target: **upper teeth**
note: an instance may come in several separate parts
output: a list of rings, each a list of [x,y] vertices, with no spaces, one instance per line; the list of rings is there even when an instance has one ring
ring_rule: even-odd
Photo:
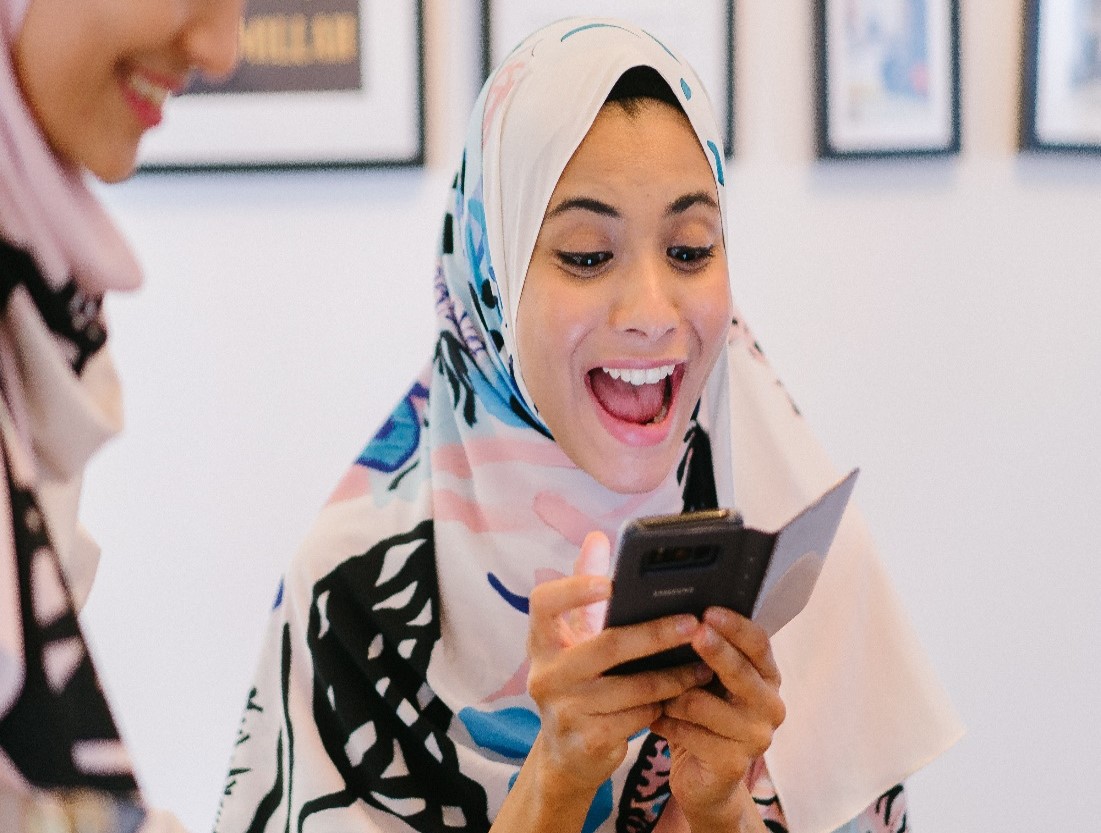
[[[655,383],[669,376],[673,373],[675,365],[670,364],[646,369],[626,369],[603,367],[603,371],[615,379],[619,379],[636,386]]]
[[[151,81],[147,78],[134,72],[129,78],[130,86],[140,95],[155,105],[160,106],[165,102],[171,91],[167,88]]]

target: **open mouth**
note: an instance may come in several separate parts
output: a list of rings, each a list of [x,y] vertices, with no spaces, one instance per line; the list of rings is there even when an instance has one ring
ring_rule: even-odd
[[[605,367],[595,368],[588,373],[590,390],[600,407],[616,420],[645,426],[662,424],[668,416],[684,371],[683,362],[642,369]]]

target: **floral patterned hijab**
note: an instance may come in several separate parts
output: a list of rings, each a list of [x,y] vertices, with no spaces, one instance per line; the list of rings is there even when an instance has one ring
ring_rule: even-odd
[[[553,440],[528,395],[517,358],[515,327],[524,278],[551,192],[617,80],[631,67],[652,66],[677,96],[712,167],[722,207],[726,202],[721,133],[697,74],[652,35],[621,21],[572,19],[549,26],[526,39],[491,76],[477,102],[444,221],[435,287],[438,333],[433,359],[340,483],[293,562],[280,589],[259,671],[244,714],[217,827],[219,833],[285,830],[485,830],[497,813],[539,729],[539,716],[526,690],[528,597],[537,583],[571,572],[583,536],[594,528],[614,536],[623,519],[715,502],[737,506],[753,524],[768,526],[789,518],[837,479],[738,317],[685,441],[681,464],[650,494],[622,495],[607,490],[571,461]],[[959,730],[910,633],[858,521],[849,517],[811,606],[775,638],[789,716],[766,757],[792,830],[825,833],[859,814],[876,797],[945,748]],[[651,830],[668,798],[666,746],[660,737],[643,732],[593,802],[584,830]]]

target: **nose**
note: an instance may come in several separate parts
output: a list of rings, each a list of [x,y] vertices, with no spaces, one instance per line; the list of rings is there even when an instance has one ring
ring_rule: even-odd
[[[210,79],[217,80],[228,76],[237,65],[240,26],[245,0],[198,0],[192,3],[193,10],[184,34],[185,46],[190,62]]]
[[[658,340],[678,327],[681,318],[679,301],[677,297],[678,283],[675,276],[670,274],[667,264],[657,257],[640,257],[635,268],[623,270],[621,285],[617,290],[618,297],[613,309],[613,326],[620,331],[638,334],[652,340]]]

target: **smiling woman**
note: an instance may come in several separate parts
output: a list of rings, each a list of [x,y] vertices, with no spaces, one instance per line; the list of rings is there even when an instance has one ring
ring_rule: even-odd
[[[88,173],[110,182],[132,172],[141,136],[160,121],[166,97],[183,86],[194,69],[217,75],[233,67],[241,0],[177,0],[168,4],[137,0],[0,0],[0,466],[0,808],[0,830],[89,829],[125,833],[179,828],[170,816],[145,811],[130,763],[99,684],[76,617],[94,578],[99,550],[76,521],[83,468],[93,452],[120,428],[120,400],[100,307],[106,292],[138,287],[141,274],[128,247],[86,185]]]
[[[776,528],[837,480],[823,452],[764,360],[731,300],[724,243],[725,183],[719,128],[695,71],[650,34],[620,20],[572,19],[553,24],[527,38],[489,78],[474,109],[441,231],[435,290],[438,329],[432,360],[336,488],[280,586],[255,685],[249,694],[217,823],[219,833],[339,831],[633,831],[717,830],[890,833],[909,829],[901,780],[947,747],[959,730],[920,653],[857,516],[846,517],[814,599],[770,642],[763,629],[726,608],[602,630],[598,609],[610,596],[610,543],[628,518],[732,505],[758,528]],[[688,643],[703,663],[621,676],[606,673],[625,662]]]
[[[242,0],[190,0],[170,3],[142,2],[135,0],[35,0],[29,3],[7,0],[8,5],[28,6],[13,48],[16,72],[27,101],[52,148],[68,163],[88,169],[102,179],[113,182],[128,175],[133,169],[141,135],[161,122],[163,103],[170,94],[181,91],[196,68],[214,77],[229,73],[235,63]]]

